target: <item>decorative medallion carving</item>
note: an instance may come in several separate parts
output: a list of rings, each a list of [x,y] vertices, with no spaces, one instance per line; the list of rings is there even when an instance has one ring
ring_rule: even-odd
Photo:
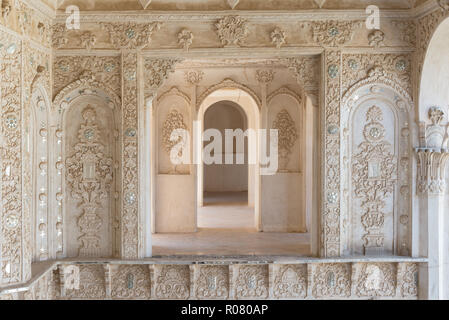
[[[355,29],[360,28],[364,25],[362,21],[343,21],[327,20],[325,21],[314,22],[312,25],[313,40],[319,44],[325,47],[335,47],[342,46],[348,43],[353,37]]]
[[[112,158],[105,154],[105,145],[100,141],[102,133],[98,125],[94,108],[89,105],[83,109],[82,114],[84,121],[81,125],[78,131],[78,141],[73,147],[74,152],[70,157],[66,159],[66,178],[67,184],[71,191],[71,196],[78,201],[82,212],[77,221],[81,236],[79,237],[80,245],[78,255],[85,257],[95,257],[99,255],[100,251],[100,240],[99,232],[105,218],[99,211],[102,206],[102,200],[108,197],[111,188],[111,184],[113,177],[113,163]]]
[[[178,45],[186,51],[188,51],[193,42],[194,36],[192,32],[186,29],[183,29],[178,35]]]
[[[162,24],[158,22],[150,23],[134,23],[130,22],[126,23],[103,23],[99,23],[103,29],[109,32],[110,40],[113,45],[118,48],[135,49],[141,49],[147,47],[151,42],[153,33],[161,28]]]
[[[275,28],[271,33],[270,35],[272,42],[276,47],[278,49],[280,49],[286,42],[286,32],[279,28]]]
[[[248,24],[246,20],[240,17],[236,16],[227,16],[217,22],[215,25],[219,37],[222,43],[226,47],[232,47],[239,46],[243,45],[249,32],[248,28]]]
[[[199,70],[191,70],[189,71],[185,71],[184,73],[184,77],[186,82],[191,85],[197,85],[200,83],[204,76],[204,72]]]
[[[175,64],[181,61],[180,59],[161,59],[147,58],[144,65],[145,67],[145,91],[154,91],[159,88],[168,77],[172,73],[175,71]]]
[[[263,84],[267,84],[272,82],[274,78],[275,72],[274,70],[256,70],[256,79],[259,83]]]

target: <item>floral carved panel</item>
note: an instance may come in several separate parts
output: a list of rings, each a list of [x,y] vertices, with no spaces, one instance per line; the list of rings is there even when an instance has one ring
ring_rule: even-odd
[[[111,297],[117,299],[150,299],[150,272],[147,265],[117,265],[112,273],[111,292]]]
[[[242,266],[238,267],[235,277],[234,290],[234,297],[237,299],[267,299],[269,294],[268,289],[268,265],[249,265],[247,266]]]
[[[229,266],[201,266],[196,269],[195,278],[195,292],[196,298],[201,299],[227,299],[229,295]]]
[[[324,263],[312,266],[312,295],[316,298],[343,298],[351,296],[351,264]]]
[[[185,265],[158,265],[154,267],[154,291],[156,299],[188,299],[190,295],[190,273],[189,266]]]
[[[274,277],[273,292],[274,297],[281,299],[295,299],[302,298],[306,297],[307,293],[307,264],[302,265],[300,264],[298,265],[281,265],[277,266]]]
[[[74,151],[66,160],[66,182],[70,191],[70,195],[78,202],[77,206],[81,211],[77,219],[77,226],[79,229],[79,235],[78,239],[80,243],[78,252],[78,256],[89,257],[96,257],[105,252],[100,247],[110,239],[105,239],[100,236],[103,223],[107,224],[109,220],[109,215],[106,210],[102,210],[104,206],[108,207],[104,200],[109,198],[110,194],[113,177],[113,162],[112,157],[108,152],[102,139],[104,134],[98,124],[97,115],[95,108],[89,105],[82,110],[83,121],[78,130],[78,141],[69,149]],[[68,214],[75,214],[71,212]]]
[[[394,297],[396,294],[396,265],[393,263],[360,263],[352,267],[355,268],[355,286],[356,290],[355,294],[360,297]]]
[[[80,275],[80,281],[78,289],[65,289],[65,296],[70,299],[82,300],[87,299],[104,299],[106,296],[106,292],[105,273],[104,266],[100,264],[96,264],[92,265],[79,265]]]

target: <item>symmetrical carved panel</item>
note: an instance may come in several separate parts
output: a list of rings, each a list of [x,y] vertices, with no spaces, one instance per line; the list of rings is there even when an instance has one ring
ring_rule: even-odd
[[[278,130],[278,140],[279,162],[279,170],[283,171],[287,170],[287,166],[289,161],[290,154],[292,153],[292,149],[294,145],[298,139],[298,135],[296,125],[289,113],[286,109],[283,109],[277,114],[272,126],[273,129]]]
[[[150,299],[150,271],[147,265],[119,265],[112,271],[111,290],[111,297],[117,299]]]
[[[195,294],[198,299],[227,299],[229,295],[229,266],[202,266],[196,269],[195,288]]]
[[[249,265],[247,266],[242,266],[238,267],[235,277],[234,292],[234,297],[237,299],[264,299],[268,298],[268,266],[264,265]]]
[[[78,254],[80,256],[94,257],[100,255],[101,242],[107,241],[99,236],[102,224],[107,223],[107,217],[103,216],[100,211],[104,199],[108,198],[111,188],[111,184],[113,177],[113,162],[111,156],[106,153],[105,146],[101,141],[102,129],[98,126],[95,109],[89,105],[82,112],[82,116],[84,120],[78,131],[78,141],[73,147],[74,153],[66,159],[66,180],[72,197],[79,201],[79,206],[82,211],[77,221],[80,232],[79,242],[81,242]]]
[[[168,266],[163,265],[159,266],[154,266],[154,287],[155,297],[159,299],[188,299],[190,295],[190,273],[189,266],[185,265],[174,265]]]
[[[248,22],[244,19],[240,17],[236,16],[227,16],[220,20],[215,24],[219,38],[224,46],[239,46],[243,45],[248,34]]]
[[[396,293],[396,266],[392,263],[363,263],[355,265],[355,277],[357,280],[355,281],[356,295],[362,297],[394,297]]]
[[[93,299],[104,299],[106,296],[106,290],[105,273],[104,266],[100,264],[95,265],[79,265],[80,273],[79,271],[80,276],[79,289],[65,289],[65,297],[72,299],[80,299],[84,300]]]
[[[366,232],[363,238],[365,253],[374,248],[382,249],[384,246],[384,227],[386,198],[393,193],[396,182],[397,174],[397,160],[394,153],[393,147],[389,142],[385,140],[386,130],[382,123],[383,117],[382,111],[378,106],[373,106],[366,112],[366,123],[363,130],[364,140],[354,152],[352,160],[352,176],[355,196],[361,199],[361,207],[363,211],[361,214],[362,224]]]
[[[274,297],[282,299],[287,299],[304,298],[307,294],[307,265],[279,265],[274,276],[274,282],[273,293]]]
[[[316,298],[343,298],[351,296],[351,264],[324,263],[322,264],[314,265],[312,268],[312,295]]]

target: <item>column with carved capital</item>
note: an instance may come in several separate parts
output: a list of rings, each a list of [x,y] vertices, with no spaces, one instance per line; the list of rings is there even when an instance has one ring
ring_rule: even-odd
[[[445,178],[445,171],[447,162],[449,158],[449,152],[445,150],[435,150],[431,148],[416,148],[417,158],[417,186],[419,197],[420,220],[419,222],[422,227],[423,236],[421,236],[421,243],[422,249],[421,254],[428,257],[428,262],[427,267],[421,270],[419,287],[425,292],[420,292],[420,297],[427,299],[444,299],[444,278],[448,268],[444,266],[447,247],[444,235],[445,231],[445,203],[444,205],[446,187]]]

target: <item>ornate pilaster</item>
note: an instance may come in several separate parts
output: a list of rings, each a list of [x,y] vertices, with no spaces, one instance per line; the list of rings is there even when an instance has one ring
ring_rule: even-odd
[[[123,159],[122,184],[123,193],[122,198],[121,241],[121,257],[124,259],[137,259],[139,255],[139,203],[138,199],[139,181],[139,174],[138,143],[137,137],[138,127],[138,97],[137,92],[138,88],[137,75],[137,52],[125,51],[122,54],[122,110],[123,136],[122,155]]]
[[[335,257],[340,255],[340,149],[340,115],[341,83],[341,51],[337,50],[326,50],[324,53],[324,82],[324,102],[322,118],[322,126],[323,130],[322,143],[322,163],[324,167],[322,169],[322,204],[321,227],[322,246],[321,247],[321,256],[326,257]]]

